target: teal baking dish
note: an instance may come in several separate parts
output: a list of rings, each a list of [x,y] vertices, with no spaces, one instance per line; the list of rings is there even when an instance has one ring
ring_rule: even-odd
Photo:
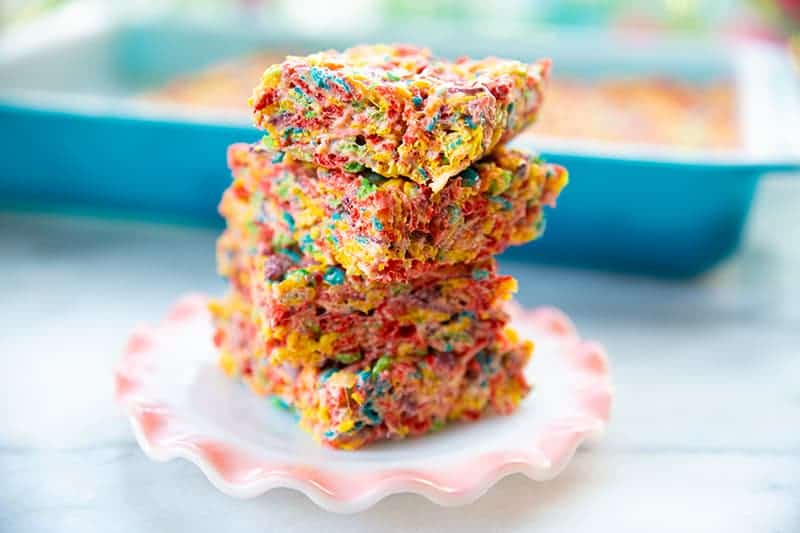
[[[221,225],[215,206],[229,179],[224,154],[228,143],[259,140],[261,134],[249,125],[247,117],[207,113],[141,102],[131,96],[183,73],[217,61],[267,47],[295,51],[344,46],[359,41],[411,41],[429,45],[442,54],[493,54],[527,58],[552,56],[557,69],[584,76],[652,73],[690,78],[728,77],[735,82],[740,99],[739,119],[745,147],[735,154],[669,151],[637,146],[570,143],[532,137],[515,142],[569,168],[572,180],[548,218],[546,235],[536,243],[507,251],[508,256],[524,260],[669,277],[686,277],[704,273],[736,250],[760,179],[767,172],[798,170],[800,100],[788,57],[778,50],[763,46],[723,46],[682,42],[656,43],[634,49],[607,36],[544,34],[534,38],[523,35],[495,34],[459,43],[423,30],[393,29],[350,37],[308,38],[281,31],[226,31],[217,27],[161,19],[95,24],[84,32],[42,41],[22,50],[8,39],[0,47],[0,202],[4,208],[68,208],[107,213],[111,210],[151,219]]]

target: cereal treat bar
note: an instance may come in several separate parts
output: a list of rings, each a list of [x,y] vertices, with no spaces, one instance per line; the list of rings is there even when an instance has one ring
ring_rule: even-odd
[[[388,179],[371,171],[352,173],[313,166],[280,153],[271,153],[259,145],[236,144],[229,148],[228,161],[235,179],[228,203],[251,202],[251,210],[247,216],[273,227],[279,238],[300,243],[301,252],[324,264],[340,264],[347,275],[385,281],[412,279],[441,267],[471,262],[501,252],[510,245],[523,244],[537,237],[544,228],[544,205],[552,206],[568,179],[566,170],[514,150],[499,148],[491,155],[465,169],[438,193],[407,179]],[[223,214],[233,207],[223,206]]]
[[[265,142],[270,147],[317,166],[355,173],[367,168],[386,178],[406,177],[436,192],[442,190],[448,181],[488,154],[500,143],[505,143],[533,122],[541,106],[543,89],[549,70],[549,60],[541,60],[532,64],[494,58],[475,60],[465,58],[449,61],[433,57],[428,50],[409,46],[374,45],[351,48],[343,52],[327,51],[303,57],[289,56],[284,62],[268,67],[250,99],[256,125],[266,130]]]
[[[275,404],[296,414],[302,426],[317,440],[330,448],[355,449],[379,439],[398,439],[436,431],[451,421],[478,419],[489,410],[502,415],[511,413],[530,389],[522,371],[532,352],[531,342],[520,342],[512,330],[506,328],[482,349],[470,355],[461,355],[431,351],[425,354],[403,355],[389,353],[372,362],[358,361],[350,364],[334,362],[323,367],[301,364],[272,364],[266,359],[254,357],[260,350],[252,344],[258,327],[251,321],[253,314],[247,301],[233,291],[226,298],[213,304],[212,311],[217,329],[215,341],[221,352],[221,366],[228,375],[242,378],[258,395],[271,396]]]

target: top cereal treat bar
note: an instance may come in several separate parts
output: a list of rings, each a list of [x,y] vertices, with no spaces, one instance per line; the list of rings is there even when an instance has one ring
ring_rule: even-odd
[[[550,62],[544,59],[532,64],[494,58],[475,60],[461,58],[451,62],[433,57],[428,50],[407,46],[374,45],[354,47],[343,52],[327,51],[303,57],[292,56],[266,70],[250,101],[256,124],[268,131],[263,140],[268,147],[323,167],[355,172],[368,168],[388,178],[403,176],[430,187],[434,192],[441,190],[449,179],[492,151],[495,146],[507,141],[533,122],[541,105],[543,86],[548,74]]]

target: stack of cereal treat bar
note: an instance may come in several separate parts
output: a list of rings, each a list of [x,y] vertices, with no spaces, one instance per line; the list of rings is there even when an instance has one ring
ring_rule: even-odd
[[[224,299],[211,303],[223,370],[298,415],[302,426],[326,446],[353,450],[377,439],[392,439],[428,433],[454,420],[475,420],[487,411],[510,414],[531,388],[522,373],[533,347],[509,329],[504,303],[516,289],[515,279],[499,274],[493,254],[538,237],[543,227],[543,205],[552,205],[568,179],[565,169],[503,146],[536,118],[549,65],[545,60],[532,64],[497,59],[444,61],[432,57],[427,50],[403,46],[362,46],[339,53],[332,51],[288,59],[267,69],[251,100],[256,124],[267,132],[259,145],[231,145],[227,158],[234,178],[220,205],[228,226],[218,243],[218,268],[232,288]]]

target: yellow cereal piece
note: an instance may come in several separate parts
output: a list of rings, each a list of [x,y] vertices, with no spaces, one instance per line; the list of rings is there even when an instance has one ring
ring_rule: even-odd
[[[232,377],[237,374],[237,366],[236,362],[234,358],[230,353],[226,351],[221,351],[219,358],[219,366],[227,376]]]
[[[518,287],[516,279],[510,278],[502,282],[498,288],[498,297],[502,300],[506,301],[510,299],[514,293],[516,293]]]
[[[341,433],[345,433],[353,429],[354,425],[354,421],[351,419],[345,419],[338,424],[337,428],[337,432]]]
[[[221,300],[211,299],[207,304],[207,308],[209,312],[214,318],[221,319],[225,320],[229,318],[228,307]]]
[[[404,342],[399,344],[397,352],[399,357],[405,357],[413,354],[415,348],[413,344]]]
[[[516,344],[519,340],[519,336],[515,329],[511,327],[507,327],[504,329],[504,333],[509,342]]]
[[[450,318],[450,314],[425,308],[416,307],[398,317],[399,322],[408,322],[417,324],[429,322],[442,322],[447,320]]]
[[[357,376],[350,372],[344,371],[340,371],[335,373],[330,377],[326,383],[326,385],[342,388],[350,388],[354,386],[357,380]]]

